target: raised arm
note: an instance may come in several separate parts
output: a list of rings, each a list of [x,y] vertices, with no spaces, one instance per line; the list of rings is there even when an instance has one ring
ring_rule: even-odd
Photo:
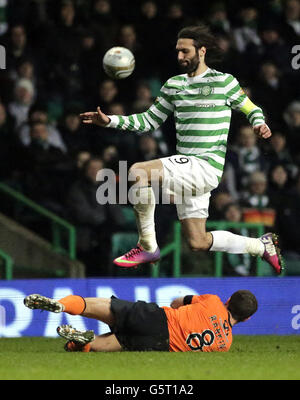
[[[80,114],[80,116],[84,124],[94,124],[102,127],[113,128],[127,131],[146,132],[155,130],[159,128],[173,111],[174,109],[173,104],[171,103],[166,89],[163,86],[159,95],[155,101],[148,110],[142,113],[127,116],[117,115],[107,115],[103,113],[99,106],[96,112],[87,112]]]

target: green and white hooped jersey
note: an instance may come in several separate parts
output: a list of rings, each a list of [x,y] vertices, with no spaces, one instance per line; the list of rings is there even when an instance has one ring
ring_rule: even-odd
[[[245,113],[252,126],[264,124],[264,117],[261,109],[253,104],[241,88],[237,80],[232,75],[208,68],[203,74],[193,77],[183,74],[170,78],[163,86],[158,97],[150,108],[143,113],[126,116],[109,116],[111,120],[109,127],[132,131],[145,132],[157,129],[167,118],[173,112],[175,117],[177,141],[177,153],[181,155],[194,156],[204,159],[213,167],[219,180],[221,179],[224,167],[228,135],[231,117],[231,109],[238,109]]]

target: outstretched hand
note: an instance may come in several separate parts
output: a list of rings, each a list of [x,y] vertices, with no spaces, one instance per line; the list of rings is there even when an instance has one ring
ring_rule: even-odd
[[[272,136],[272,133],[270,129],[266,124],[261,124],[263,125],[260,125],[253,127],[254,133],[258,136],[263,138],[266,139]]]
[[[95,112],[87,112],[80,114],[80,118],[81,118],[83,123],[86,124],[94,124],[99,126],[104,127],[110,122],[110,118],[105,114],[101,111],[100,107],[97,107],[97,111]]]

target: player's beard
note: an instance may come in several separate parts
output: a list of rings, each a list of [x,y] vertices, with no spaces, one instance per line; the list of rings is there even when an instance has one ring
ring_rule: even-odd
[[[185,60],[188,62],[185,64],[179,62],[179,66],[183,73],[191,74],[196,71],[200,63],[200,58],[198,54],[194,54],[196,55],[191,59],[189,60]]]

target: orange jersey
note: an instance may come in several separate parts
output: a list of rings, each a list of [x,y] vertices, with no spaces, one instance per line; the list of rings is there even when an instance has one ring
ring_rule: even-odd
[[[191,304],[184,305],[176,309],[169,307],[162,307],[166,314],[168,322],[169,338],[169,350],[174,352],[197,351],[207,352],[220,351],[228,351],[232,342],[232,328],[229,321],[228,310],[218,296],[214,295],[206,294],[207,295],[193,296]]]

